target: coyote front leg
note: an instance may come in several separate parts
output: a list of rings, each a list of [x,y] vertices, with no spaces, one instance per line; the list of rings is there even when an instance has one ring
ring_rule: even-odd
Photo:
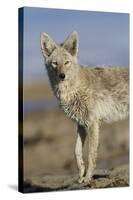
[[[97,151],[99,142],[99,123],[96,121],[94,121],[90,126],[88,129],[87,127],[88,131],[89,142],[88,153],[88,168],[86,174],[84,178],[84,182],[88,183],[90,182],[93,175],[94,170],[96,166],[97,155]]]
[[[86,132],[89,138],[88,156],[88,167],[85,177],[82,177],[82,178],[81,182],[90,183],[91,179],[93,175],[94,170],[96,166],[97,154],[98,145],[99,141],[99,125],[97,121],[95,121],[89,125],[86,129]]]
[[[83,148],[86,136],[86,133],[85,128],[79,125],[78,124],[77,131],[78,135],[75,148],[75,154],[77,162],[77,164],[79,172],[79,178],[78,182],[80,183],[83,182],[83,177],[85,173],[85,167],[83,159]]]

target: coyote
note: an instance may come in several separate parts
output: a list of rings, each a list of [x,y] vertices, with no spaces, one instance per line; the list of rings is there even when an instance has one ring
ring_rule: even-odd
[[[77,139],[75,149],[75,154],[77,162],[79,173],[79,178],[78,182],[80,183],[84,182],[90,184],[96,165],[98,144],[99,144],[99,127],[102,122],[106,122],[108,123],[126,118],[128,115],[128,110],[129,106],[128,99],[128,87],[129,77],[127,68],[110,67],[104,68],[94,68],[84,67],[78,64],[78,58],[77,60],[78,50],[78,36],[77,32],[72,32],[67,38],[64,43],[58,44],[46,33],[41,33],[41,48],[45,61],[45,63],[48,74],[52,89],[59,102],[61,108],[67,116],[73,120],[77,123]],[[85,167],[82,152],[86,136],[89,138],[88,153],[88,167],[86,171]]]

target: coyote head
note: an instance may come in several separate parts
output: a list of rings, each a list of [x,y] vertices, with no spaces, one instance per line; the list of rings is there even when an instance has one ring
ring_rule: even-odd
[[[78,45],[78,37],[77,32],[72,32],[67,38],[64,43],[60,44],[58,44],[55,42],[53,40],[49,35],[45,33],[41,33],[41,47],[43,55],[45,59],[45,62],[46,66],[49,76],[52,76],[52,79],[56,80],[56,83],[58,80],[58,84],[61,81],[69,80],[73,70],[75,70],[75,69],[77,65],[77,61]]]

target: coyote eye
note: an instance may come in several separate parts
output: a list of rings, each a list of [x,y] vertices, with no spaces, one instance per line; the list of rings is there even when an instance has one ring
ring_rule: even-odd
[[[71,62],[69,61],[67,61],[63,64],[66,65],[70,65]]]
[[[52,62],[51,64],[55,69],[57,67],[58,63],[56,62]]]

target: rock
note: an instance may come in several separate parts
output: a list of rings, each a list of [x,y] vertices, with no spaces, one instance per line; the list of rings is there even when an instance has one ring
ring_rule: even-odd
[[[90,185],[84,183],[80,184],[77,182],[78,176],[77,174],[71,176],[69,175],[62,175],[58,176],[54,175],[49,175],[43,176],[45,175],[40,176],[27,178],[24,182],[23,192],[25,193],[32,192],[43,192],[52,191],[71,190],[83,189],[100,188],[117,187],[121,187],[128,186],[129,184],[129,166],[127,165],[122,165],[122,166],[112,169],[108,170],[98,169],[100,170],[95,170],[95,172],[92,181]]]

